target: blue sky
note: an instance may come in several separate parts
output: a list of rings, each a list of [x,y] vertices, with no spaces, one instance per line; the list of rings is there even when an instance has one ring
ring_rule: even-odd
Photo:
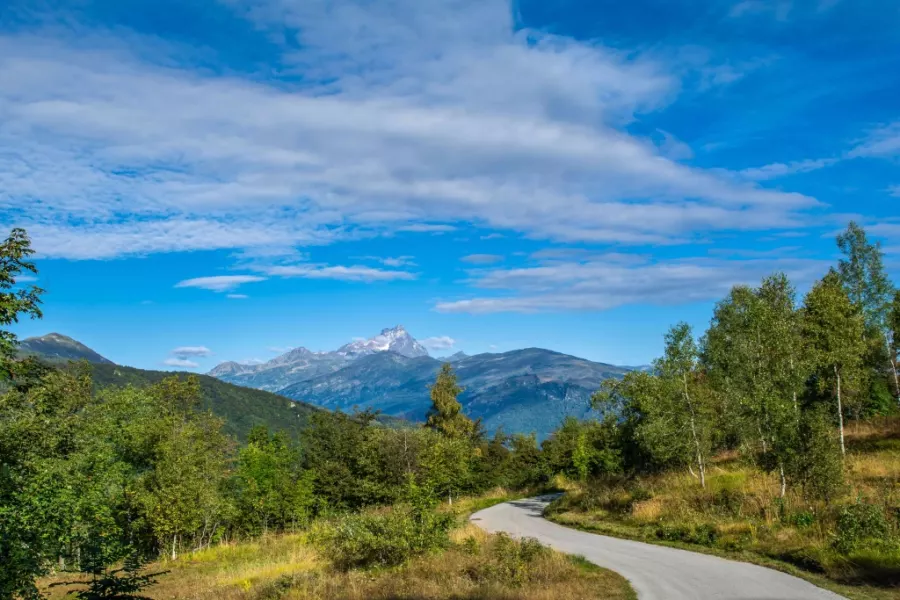
[[[102,0],[6,0],[0,15],[0,222],[28,229],[38,253],[39,285],[47,289],[44,321],[20,323],[21,337],[56,331],[75,337],[117,362],[153,369],[192,364],[203,371],[224,360],[265,360],[292,346],[328,349],[399,323],[441,355],[461,349],[471,353],[540,346],[616,364],[643,364],[658,353],[666,326],[681,318],[703,330],[713,303],[735,283],[753,282],[775,269],[787,272],[802,292],[836,260],[833,237],[852,217],[884,243],[890,270],[897,277],[900,240],[900,5],[894,0],[578,0],[504,2],[492,0]]]

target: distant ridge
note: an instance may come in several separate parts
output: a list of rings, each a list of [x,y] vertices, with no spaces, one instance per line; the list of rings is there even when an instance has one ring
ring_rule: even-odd
[[[51,333],[43,336],[27,338],[19,343],[18,354],[37,356],[53,362],[85,360],[92,363],[113,365],[114,363],[83,344],[72,338],[58,333]]]

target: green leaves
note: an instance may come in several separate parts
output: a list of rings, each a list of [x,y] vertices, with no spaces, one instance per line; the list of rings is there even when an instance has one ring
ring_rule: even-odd
[[[9,379],[11,359],[15,356],[17,337],[11,332],[7,331],[4,327],[18,322],[20,317],[41,318],[42,314],[40,308],[42,289],[36,286],[18,287],[17,280],[23,272],[37,273],[35,265],[27,259],[34,254],[29,239],[24,229],[13,229],[10,234],[0,245],[0,328],[0,379]]]

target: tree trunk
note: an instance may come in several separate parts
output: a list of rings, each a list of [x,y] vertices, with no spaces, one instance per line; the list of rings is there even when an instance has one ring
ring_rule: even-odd
[[[176,549],[177,545],[177,534],[174,534],[173,537],[171,552],[171,559],[174,560],[177,558],[177,553]]]
[[[687,387],[687,379],[686,374],[683,374],[684,396],[689,408],[690,414],[690,424],[696,452],[696,456],[701,485],[705,489],[705,470],[701,447],[697,433],[695,419],[695,414],[690,396]]]
[[[844,423],[842,407],[841,390],[841,377],[837,365],[835,365],[834,370],[836,377],[836,389],[837,409],[839,420],[840,444],[842,455],[843,458],[846,453],[844,435]]]
[[[786,488],[787,486],[783,463],[779,463],[779,468],[781,485],[780,490],[780,498],[784,498],[786,494]]]
[[[895,384],[895,396],[899,404],[900,402],[900,375],[898,375],[898,370],[897,361],[893,357],[890,359],[892,371]]]

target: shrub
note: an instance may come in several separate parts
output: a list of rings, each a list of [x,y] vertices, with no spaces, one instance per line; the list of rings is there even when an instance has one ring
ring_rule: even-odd
[[[485,560],[477,567],[470,572],[470,577],[477,582],[491,581],[514,587],[520,586],[527,582],[532,570],[533,563],[541,557],[549,553],[549,549],[533,538],[526,538],[520,541],[514,540],[505,534],[501,533],[496,535]]]
[[[314,528],[313,537],[326,556],[340,569],[345,570],[356,567],[393,566],[403,564],[411,558],[449,545],[448,535],[454,520],[452,515],[419,508],[399,507],[388,512],[376,513],[348,514],[328,523],[321,524]]]
[[[864,541],[875,541],[879,543],[886,541],[890,533],[890,526],[882,507],[877,505],[864,503],[858,503],[843,508],[838,516],[837,527],[837,533],[834,543],[835,548],[842,553],[847,554],[859,548]]]

